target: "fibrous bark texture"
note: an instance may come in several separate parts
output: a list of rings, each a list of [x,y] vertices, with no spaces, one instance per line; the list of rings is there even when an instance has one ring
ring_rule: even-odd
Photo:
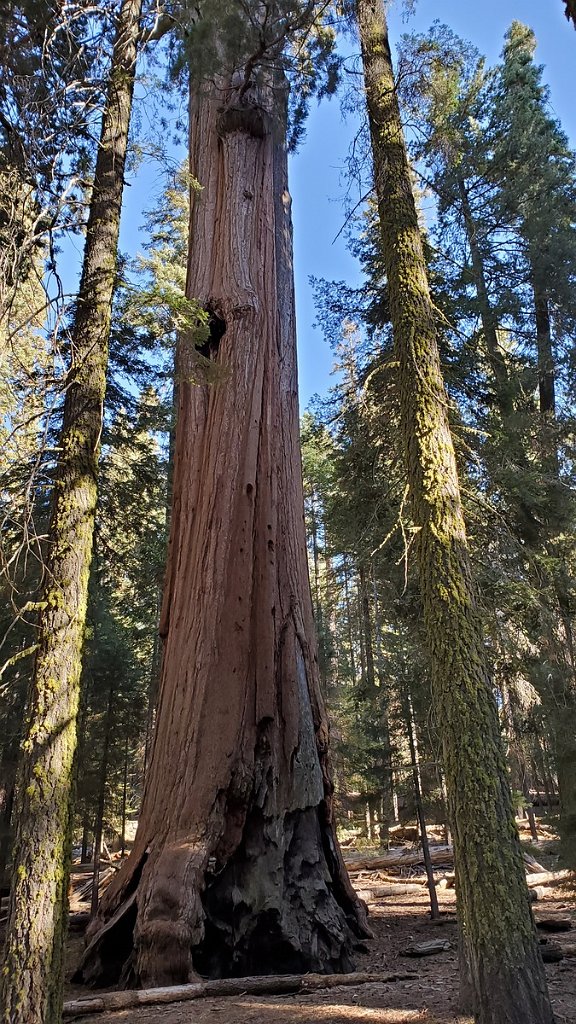
[[[15,808],[17,824],[6,948],[0,983],[0,1018],[4,1024],[56,1024],[61,1018],[63,971],[63,947],[67,914],[67,892],[70,834],[70,797],[72,766],[75,748],[81,660],[97,491],[97,468],[105,388],[109,333],[126,150],[134,81],[141,0],[123,0],[112,61],[111,77],[98,154],[76,317],[71,338],[71,368],[68,377],[51,520],[45,586],[38,626],[38,643],[28,709],[28,717]]]
[[[430,297],[421,239],[396,94],[383,0],[357,0],[357,5],[382,241],[400,382],[401,415],[413,514],[417,530],[422,597],[430,652],[433,699],[443,743],[443,754],[453,831],[460,920],[468,964],[476,1019],[482,1024],[549,1024],[553,1019],[529,904],[497,715],[486,664],[479,616],[475,599],[454,454],[436,336],[436,318]]]
[[[188,982],[199,973],[210,977],[302,971],[335,972],[349,969],[352,935],[359,932],[362,912],[348,880],[334,835],[327,758],[328,726],[321,698],[306,556],[298,430],[290,208],[284,139],[285,88],[279,79],[247,90],[221,80],[192,96],[190,171],[203,187],[192,198],[191,251],[187,291],[211,313],[212,333],[199,354],[192,339],[181,338],[178,356],[178,409],[171,532],[161,630],[165,643],[155,739],[135,848],[103,900],[80,972],[86,981],[154,986]]]

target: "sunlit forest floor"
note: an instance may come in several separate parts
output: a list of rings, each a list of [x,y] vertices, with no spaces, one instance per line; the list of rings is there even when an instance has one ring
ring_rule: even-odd
[[[426,886],[421,892],[400,896],[386,896],[370,902],[370,921],[376,937],[366,943],[366,952],[357,954],[357,969],[364,972],[388,974],[414,972],[414,980],[361,985],[312,993],[308,995],[256,997],[252,996],[206,999],[157,1007],[145,1007],[78,1018],[86,1024],[199,1024],[310,1024],[317,1021],[329,1024],[356,1024],[362,1022],[378,1024],[472,1024],[471,1018],[460,1015],[458,1005],[457,933],[454,890],[438,891],[442,923],[431,922]],[[572,892],[559,888],[547,890],[534,906],[536,919],[556,917],[571,919],[574,929],[556,934],[542,933],[542,938],[565,950],[562,962],[545,965],[558,1024],[576,1024],[576,901]],[[416,959],[402,954],[406,947],[434,939],[448,940],[450,948],[443,952]],[[79,940],[77,936],[70,951],[72,961],[79,953]],[[70,988],[68,997],[86,995],[86,989]],[[367,885],[365,877],[357,883],[359,890]]]

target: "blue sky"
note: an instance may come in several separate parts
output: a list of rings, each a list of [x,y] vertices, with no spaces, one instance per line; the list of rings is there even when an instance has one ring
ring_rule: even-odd
[[[347,154],[358,127],[356,119],[342,116],[339,96],[312,107],[307,124],[306,136],[297,154],[291,159],[290,178],[293,206],[300,391],[300,404],[303,411],[314,393],[325,394],[330,384],[332,354],[319,329],[313,327],[315,312],[309,278],[344,279],[352,285],[359,282],[358,265],[347,251],[344,233],[339,235],[345,220],[345,196],[348,184],[345,166]],[[390,32],[393,44],[404,31],[426,31],[435,19],[444,22],[457,34],[470,41],[494,64],[499,58],[505,32],[514,19],[520,20],[532,26],[538,41],[536,60],[545,66],[545,80],[550,87],[552,108],[576,148],[576,30],[565,20],[562,0],[482,0],[481,4],[466,0],[417,0],[414,16],[405,18],[401,0],[393,0],[389,7]],[[120,249],[132,253],[143,245],[144,237],[141,231],[142,209],[150,208],[162,190],[164,179],[158,165],[146,161],[125,191]],[[145,102],[138,105],[143,124],[152,117]],[[354,41],[347,41],[350,53],[354,54]]]
[[[344,120],[337,97],[314,108],[309,118],[306,139],[291,162],[290,186],[293,200],[300,392],[300,403],[303,410],[314,393],[325,393],[330,384],[331,352],[318,329],[313,329],[315,314],[309,276],[345,280],[353,284],[359,281],[357,263],[346,250],[345,237],[333,241],[345,222],[344,200],[347,185],[345,163],[348,149],[358,126],[351,118]],[[426,31],[435,19],[444,22],[460,36],[470,41],[494,64],[499,58],[505,32],[514,19],[532,26],[538,40],[537,61],[545,66],[544,78],[550,88],[552,108],[576,148],[576,32],[564,17],[562,0],[484,0],[480,3],[463,0],[418,0],[414,16],[405,19],[400,1],[396,0],[389,9],[390,34],[393,44],[403,32]]]

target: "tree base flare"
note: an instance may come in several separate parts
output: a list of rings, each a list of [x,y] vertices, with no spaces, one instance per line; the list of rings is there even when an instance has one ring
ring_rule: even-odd
[[[354,970],[353,951],[358,939],[370,933],[363,923],[362,906],[353,899],[341,878],[317,808],[310,807],[270,818],[255,806],[246,820],[241,843],[224,865],[205,850],[191,871],[189,862],[178,870],[173,857],[151,855],[132,894],[122,902],[104,924],[100,919],[90,927],[93,936],[74,979],[95,987],[114,984],[125,987],[185,984],[197,979],[304,973],[335,974]],[[170,878],[158,879],[158,873],[170,862]]]

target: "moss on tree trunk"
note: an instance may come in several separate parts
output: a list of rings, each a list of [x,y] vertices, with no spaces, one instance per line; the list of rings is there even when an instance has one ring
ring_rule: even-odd
[[[53,498],[44,589],[15,810],[17,827],[14,845],[11,896],[0,996],[0,1020],[6,1024],[56,1024],[61,1018],[64,938],[66,933],[71,811],[71,779],[75,749],[81,660],[97,491],[97,468],[106,377],[109,333],[126,150],[135,71],[141,0],[124,0],[121,8],[96,167],[76,316],[71,337],[71,366],[67,377],[59,456]]]
[[[553,1018],[529,904],[496,708],[486,664],[480,620],[474,592],[454,454],[436,336],[436,316],[430,298],[424,257],[396,93],[385,16],[381,0],[356,0],[360,32],[384,260],[386,266],[395,349],[399,365],[401,417],[414,520],[418,531],[418,554],[425,621],[431,659],[432,692],[442,743],[454,839],[460,920],[465,942],[476,1017],[481,1024],[548,1024]]]

